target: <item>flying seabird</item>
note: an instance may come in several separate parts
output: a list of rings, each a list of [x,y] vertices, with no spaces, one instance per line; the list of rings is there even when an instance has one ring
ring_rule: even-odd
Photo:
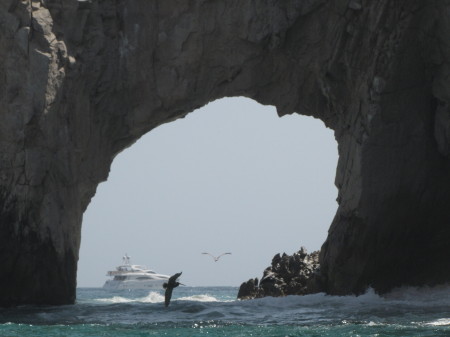
[[[168,307],[170,303],[171,298],[173,289],[174,288],[182,284],[176,281],[179,276],[183,273],[181,272],[175,274],[169,278],[168,282],[163,284],[163,288],[166,289],[165,292],[165,306]]]
[[[231,253],[229,252],[223,253],[219,255],[216,257],[209,253],[205,252],[201,253],[207,255],[208,255],[212,257],[213,258],[215,262],[217,262],[221,256],[226,255],[231,255]]]

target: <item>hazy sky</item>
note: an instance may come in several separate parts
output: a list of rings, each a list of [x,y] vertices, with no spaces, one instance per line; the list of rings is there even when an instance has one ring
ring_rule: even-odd
[[[292,254],[304,245],[309,251],[320,249],[337,208],[334,180],[337,161],[337,146],[332,130],[326,128],[320,120],[297,115],[278,117],[273,106],[263,106],[247,98],[229,98],[216,101],[190,114],[186,118],[158,127],[115,158],[107,181],[99,185],[96,194],[84,215],[78,274],[78,287],[101,287],[107,278],[105,273],[120,264],[125,253],[130,255],[134,264],[143,264],[157,272],[171,275],[182,270],[181,282],[190,286],[238,286],[249,278],[260,277],[276,253]],[[216,264],[209,256],[200,254],[205,251],[215,255],[229,251],[232,255],[223,256]]]

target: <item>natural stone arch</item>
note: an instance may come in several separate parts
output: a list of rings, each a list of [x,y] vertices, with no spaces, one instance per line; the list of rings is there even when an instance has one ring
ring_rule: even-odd
[[[82,214],[94,194],[98,183],[105,180],[114,156],[156,126],[181,117],[212,100],[227,96],[247,96],[263,104],[275,105],[281,115],[295,112],[320,118],[335,131],[340,156],[336,181],[339,192],[339,207],[321,254],[323,289],[331,293],[343,294],[362,291],[369,285],[382,292],[401,284],[417,285],[448,281],[450,277],[448,238],[450,183],[448,166],[449,84],[449,1],[414,1],[384,0],[375,2],[346,0],[231,1],[227,0],[93,1],[59,0],[33,1],[10,0],[0,4],[0,74],[4,81],[0,84],[1,172],[0,252],[4,264],[0,274],[0,304],[5,305],[28,303],[70,303],[74,301],[76,272]]]
[[[302,244],[310,252],[320,249],[337,208],[334,180],[337,160],[337,147],[332,130],[325,128],[319,119],[295,114],[279,118],[274,107],[261,105],[250,99],[238,97],[216,100],[180,119],[160,126],[146,134],[130,147],[114,158],[107,181],[100,184],[83,217],[77,276],[77,287],[100,287],[105,280],[99,270],[116,265],[122,253],[127,252],[134,262],[149,263],[151,268],[165,274],[183,268],[183,283],[198,286],[238,286],[245,279],[261,274],[275,252],[295,252]],[[231,250],[233,256],[222,264],[212,264],[199,253],[205,251],[217,254]],[[168,244],[173,248],[163,259],[152,254],[165,251]]]

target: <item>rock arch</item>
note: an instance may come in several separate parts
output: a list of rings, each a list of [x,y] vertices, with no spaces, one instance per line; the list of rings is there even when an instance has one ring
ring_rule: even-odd
[[[449,1],[440,1],[288,0],[282,1],[176,0],[146,1],[9,0],[0,4],[0,144],[0,253],[3,263],[0,273],[0,305],[29,303],[63,304],[74,302],[81,218],[99,182],[106,180],[113,157],[154,127],[181,117],[212,100],[227,96],[247,96],[263,104],[276,105],[279,115],[295,113],[317,116],[335,131],[340,156],[336,180],[339,191],[339,208],[321,252],[321,261],[324,291],[335,294],[359,293],[370,285],[380,292],[402,284],[430,284],[449,280],[449,172],[449,45]]]

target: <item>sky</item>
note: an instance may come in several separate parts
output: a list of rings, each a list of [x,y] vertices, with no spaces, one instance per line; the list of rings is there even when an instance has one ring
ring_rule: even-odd
[[[181,282],[189,286],[237,286],[251,278],[260,278],[276,253],[292,254],[304,246],[310,252],[320,249],[337,208],[337,191],[334,182],[337,160],[337,145],[332,131],[319,120],[297,114],[278,117],[275,107],[262,105],[250,99],[240,97],[217,100],[191,113],[184,118],[161,126],[151,131],[115,158],[107,181],[100,184],[83,218],[82,233],[77,282],[77,287],[102,287],[107,278],[105,273],[121,264],[123,254],[128,253],[133,264],[145,265],[156,272],[169,275],[182,271]],[[232,252],[216,262],[202,252],[218,255],[224,252]]]

